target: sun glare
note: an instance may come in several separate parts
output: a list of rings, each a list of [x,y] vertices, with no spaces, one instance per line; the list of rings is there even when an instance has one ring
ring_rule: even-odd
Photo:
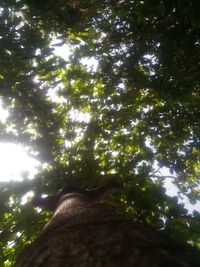
[[[2,102],[0,98],[0,122],[5,123],[5,122],[7,119],[9,114],[7,110],[2,107]]]
[[[73,53],[72,52],[69,45],[65,44],[57,46],[57,43],[61,42],[60,41],[59,39],[55,39],[51,44],[51,46],[55,49],[54,52],[55,55],[60,56],[65,60],[67,60],[65,61],[69,60],[69,56]]]
[[[0,163],[1,167],[0,174],[0,181],[4,181],[4,182],[12,180],[16,180],[21,181],[23,180],[23,173],[27,173],[28,174],[28,178],[32,179],[37,172],[37,166],[39,166],[39,162],[32,158],[28,156],[26,152],[23,148],[24,147],[15,144],[7,143],[0,143]]]
[[[10,143],[0,142],[0,182],[6,182],[11,180],[15,180],[22,181],[23,179],[23,173],[27,173],[28,178],[32,179],[37,172],[37,167],[39,166],[39,162],[29,156],[23,147],[19,145]],[[6,123],[7,119],[9,118],[9,114],[8,110],[4,109],[2,104],[2,100],[0,98],[0,122],[2,123]]]

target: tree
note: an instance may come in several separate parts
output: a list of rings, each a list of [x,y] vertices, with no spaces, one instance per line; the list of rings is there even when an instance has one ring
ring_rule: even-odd
[[[199,250],[190,247],[185,244],[180,244],[176,241],[167,239],[150,227],[137,221],[133,222],[122,216],[93,202],[95,194],[99,198],[99,193],[102,189],[90,191],[86,191],[68,185],[56,195],[47,198],[46,205],[49,200],[52,206],[52,199],[57,202],[53,217],[51,219],[45,227],[42,233],[26,250],[18,260],[15,267],[28,267],[51,266],[56,267],[65,266],[69,267],[78,266],[88,267],[99,266],[111,267],[118,266],[138,266],[142,267],[159,266],[176,266],[182,267],[199,266],[200,262],[199,256],[200,254]],[[103,191],[106,189],[104,185]],[[38,199],[41,203],[42,199]]]
[[[1,123],[1,141],[20,143],[28,147],[31,154],[45,164],[46,168],[42,168],[34,180],[29,180],[25,175],[23,183],[1,183],[0,205],[1,209],[0,221],[2,226],[0,244],[4,249],[0,250],[1,263],[9,265],[24,246],[36,237],[50,213],[39,213],[28,205],[21,205],[21,197],[31,190],[38,194],[44,193],[48,195],[54,193],[66,182],[72,182],[85,188],[91,188],[104,183],[110,174],[117,173],[120,181],[124,184],[124,191],[109,198],[120,210],[128,212],[130,218],[139,220],[165,232],[170,236],[185,240],[195,245],[199,245],[199,214],[196,210],[191,215],[177,197],[172,198],[165,194],[164,181],[170,178],[178,188],[180,197],[187,195],[192,204],[199,200],[199,131],[199,31],[200,26],[199,15],[199,1],[185,1],[181,0],[169,1],[66,1],[53,1],[49,0],[39,1],[1,1],[1,21],[0,32],[3,37],[0,41],[0,93],[3,104],[9,111],[9,117],[6,123]],[[55,55],[54,48],[67,43],[73,52],[67,60]],[[98,59],[98,69],[88,67],[83,60]],[[164,177],[158,170],[167,167],[171,172],[170,177]],[[58,96],[58,102],[50,97],[51,92]],[[51,42],[56,39],[57,43],[52,46]]]

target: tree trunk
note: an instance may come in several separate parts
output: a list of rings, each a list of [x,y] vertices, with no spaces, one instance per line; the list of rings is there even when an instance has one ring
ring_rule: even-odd
[[[39,237],[24,252],[18,260],[15,267],[97,267],[168,267],[200,267],[200,251],[185,244],[181,244],[167,239],[159,233],[151,228],[136,221],[134,222],[130,221],[124,217],[91,201],[85,196],[81,194],[74,193],[63,196],[52,218],[48,223]]]

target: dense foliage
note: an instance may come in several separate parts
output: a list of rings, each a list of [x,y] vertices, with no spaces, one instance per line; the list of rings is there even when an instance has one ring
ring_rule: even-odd
[[[193,204],[200,199],[199,190],[200,160],[200,112],[199,108],[200,94],[200,2],[196,0],[154,0],[134,1],[94,0],[86,1],[72,0],[68,1],[60,0],[19,0],[12,1],[1,1],[0,12],[0,95],[4,106],[9,112],[8,120],[0,125],[0,141],[24,144],[29,150],[30,154],[40,160],[42,166],[37,176],[31,181],[26,174],[23,182],[2,183],[0,189],[0,226],[0,265],[9,266],[21,249],[38,234],[49,214],[37,213],[29,204],[21,205],[21,198],[30,191],[49,194],[54,193],[68,180],[87,188],[91,188],[104,183],[111,173],[118,173],[118,179],[124,184],[124,192],[112,196],[112,202],[131,217],[143,221],[167,232],[171,235],[198,245],[200,241],[200,215],[198,211],[188,214],[188,210],[180,202],[183,195],[188,197]],[[170,179],[179,189],[180,198],[166,196],[164,184],[166,179]],[[66,44],[63,55],[71,51],[69,58],[56,55],[56,49],[61,47]],[[171,173],[167,178],[162,171],[162,167],[167,167]],[[92,62],[96,62],[96,66],[92,66]]]

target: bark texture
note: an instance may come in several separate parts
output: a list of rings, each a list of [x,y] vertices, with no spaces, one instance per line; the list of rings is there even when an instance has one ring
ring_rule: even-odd
[[[186,267],[200,267],[200,252],[196,249],[184,244],[169,240],[153,229],[138,222],[133,222],[120,215],[93,202],[85,195],[77,193],[71,193],[63,195],[59,202],[52,218],[45,227],[40,236],[36,239],[34,243],[27,248],[18,260],[14,267],[97,267]]]

